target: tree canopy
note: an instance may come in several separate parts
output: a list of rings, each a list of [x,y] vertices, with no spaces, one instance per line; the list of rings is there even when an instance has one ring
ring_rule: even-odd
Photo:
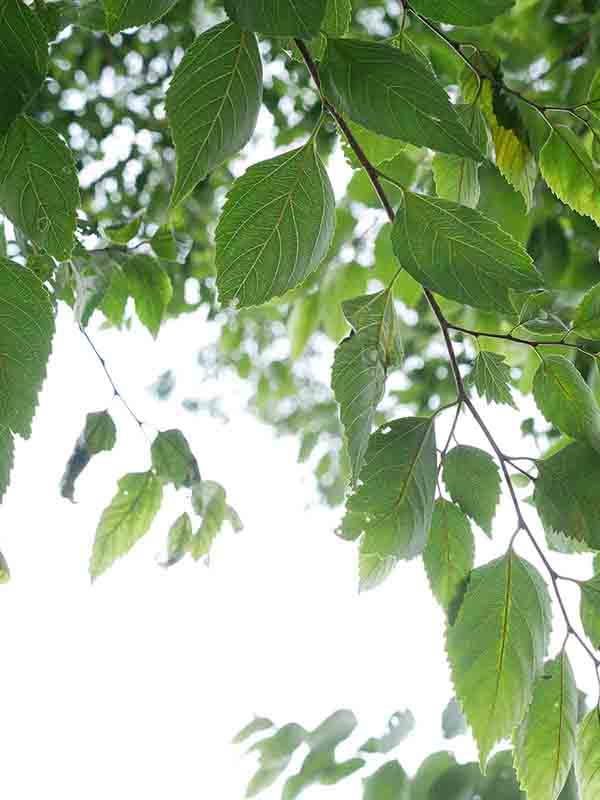
[[[568,652],[577,647],[600,674],[600,561],[590,579],[558,574],[552,553],[600,553],[600,383],[600,10],[596,0],[223,0],[0,0],[0,498],[9,487],[16,437],[29,438],[61,304],[72,308],[73,335],[82,335],[134,424],[143,426],[101,355],[99,325],[127,332],[134,318],[154,337],[184,314],[219,323],[220,337],[197,357],[204,374],[234,376],[249,389],[251,411],[281,434],[296,435],[300,462],[311,462],[322,502],[345,508],[336,534],[357,550],[359,589],[373,590],[409,559],[422,558],[433,594],[447,616],[446,645],[456,698],[443,715],[448,731],[470,728],[479,750],[479,764],[458,764],[449,753],[432,754],[411,781],[397,760],[386,761],[364,779],[364,798],[597,800],[600,717],[596,698],[584,709]],[[182,509],[165,538],[166,567],[185,559],[207,560],[217,535],[243,526],[225,487],[209,479],[180,429],[169,429],[148,442],[148,470],[119,477],[115,496],[100,518],[88,569],[96,580],[150,530],[168,485],[180,492]],[[312,732],[293,722],[272,731],[271,720],[255,719],[239,738],[258,734],[260,765],[247,794],[257,794],[285,773],[298,746],[309,746],[302,768],[285,782],[283,797],[291,800],[313,783],[332,784],[365,767],[370,755],[391,753],[413,726],[405,714],[395,714],[382,737],[368,740],[350,760],[336,761],[335,749],[355,728],[353,713],[340,710]],[[107,409],[90,409],[61,480],[61,495],[73,501],[78,480],[92,458],[112,450],[121,432]],[[523,437],[525,453],[508,454],[493,425],[494,405],[506,405]],[[501,540],[504,554],[487,564],[476,559],[477,542],[483,535]],[[562,596],[567,581],[579,586],[582,606],[577,620]],[[495,520],[502,495],[512,504],[514,526],[501,531]],[[219,397],[206,404],[189,397],[189,412],[219,413]],[[156,397],[168,397],[178,376],[157,375]],[[565,632],[559,652],[549,652],[551,629]],[[0,580],[9,580],[9,560],[0,555]],[[519,553],[524,540],[534,549],[535,563]],[[529,394],[540,413],[524,414]],[[506,739],[511,750],[494,751]]]

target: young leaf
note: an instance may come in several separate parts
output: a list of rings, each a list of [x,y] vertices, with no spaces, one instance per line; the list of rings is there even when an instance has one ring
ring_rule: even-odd
[[[123,271],[128,283],[131,294],[134,298],[137,315],[155,339],[158,334],[165,311],[173,295],[173,288],[168,274],[159,261],[150,256],[141,254],[128,257],[123,260]]]
[[[210,172],[244,147],[250,139],[255,128],[262,99],[262,64],[255,35],[239,28],[236,24],[227,21],[210,29],[199,36],[185,54],[175,73],[167,93],[166,108],[176,150],[176,178],[171,201],[172,208],[179,205]]]
[[[479,0],[475,3],[471,0],[455,0],[451,3],[446,0],[413,0],[412,5],[414,9],[425,16],[437,21],[460,26],[480,26],[492,22],[495,18],[511,9],[515,5],[515,0]]]
[[[180,430],[173,429],[158,433],[151,446],[152,464],[159,478],[165,483],[172,483],[176,489],[183,487],[189,488],[194,484],[200,481],[200,474],[198,464],[186,438]]]
[[[475,210],[447,201],[416,194],[406,191],[392,230],[392,242],[395,254],[403,268],[425,287],[446,297],[482,309],[512,314],[513,310],[509,295],[509,288],[524,290],[540,288],[542,279],[524,248],[494,222]]]
[[[472,371],[467,380],[467,384],[475,387],[480,397],[485,397],[488,403],[507,404],[513,408],[517,408],[511,393],[510,384],[511,379],[510,368],[503,355],[489,351],[481,350],[477,356]]]
[[[559,125],[551,133],[540,154],[540,167],[543,177],[554,194],[564,203],[579,214],[589,216],[600,226],[600,205],[598,198],[600,191],[600,177],[591,159],[577,135],[568,128]]]
[[[569,360],[561,355],[545,357],[537,371],[533,383],[533,394],[537,405],[544,417],[562,432],[576,439],[586,441],[600,453],[600,412],[594,394],[577,369]]]
[[[472,569],[474,561],[474,538],[469,521],[458,507],[439,497],[435,504],[430,535],[423,556],[424,566],[434,595],[443,608],[448,611],[458,592]]]
[[[262,717],[256,717],[236,734],[232,741],[233,744],[240,744],[242,743],[255,734],[271,728],[275,725],[270,719]]]
[[[375,552],[363,552],[361,547],[359,554],[358,576],[359,578],[359,591],[363,592],[371,590],[382,584],[391,574],[397,565],[398,559],[394,556],[382,556]],[[363,520],[362,514],[360,522],[361,528],[358,535],[362,534]]]
[[[57,259],[62,260],[69,258],[73,249],[76,214],[80,199],[77,174],[71,151],[55,131],[26,116],[20,116],[0,140],[0,207],[9,219],[30,239]]]
[[[491,455],[481,449],[469,446],[456,446],[446,456],[443,463],[443,480],[452,498],[461,508],[470,517],[491,537],[492,524],[499,499],[501,482],[498,468]]]
[[[343,37],[348,31],[350,26],[352,15],[352,0],[327,0],[325,15],[322,26],[324,32],[331,37]]]
[[[129,473],[119,480],[117,493],[102,514],[96,533],[90,565],[90,572],[92,579],[99,577],[119,558],[126,554],[149,529],[160,507],[162,500],[162,485],[152,472],[144,473]]]
[[[361,296],[343,304],[345,316],[353,326],[354,332],[340,344],[336,350],[332,375],[332,386],[340,411],[351,462],[353,479],[357,482],[372,429],[377,407],[383,396],[388,367],[399,361],[401,352],[398,330],[398,323],[391,292],[383,291],[373,295]]]
[[[209,556],[214,541],[221,529],[227,515],[226,493],[222,486],[212,481],[203,481],[194,493],[195,509],[202,514],[203,518],[200,528],[194,535],[190,547],[190,551],[194,560]]]
[[[165,566],[172,566],[181,560],[189,549],[193,535],[191,520],[188,513],[185,512],[177,518],[171,527],[168,535],[167,552],[167,561]]]
[[[448,628],[447,647],[456,694],[470,726],[479,749],[481,767],[484,769],[490,751],[497,742],[509,735],[524,717],[532,697],[534,683],[542,668],[550,633],[550,600],[544,581],[532,565],[515,554],[511,549],[505,556],[474,570],[455,624]]]
[[[592,340],[600,340],[600,284],[595,284],[583,297],[575,313],[573,324],[574,332],[581,338]]]
[[[553,456],[538,463],[539,476],[535,484],[534,501],[543,523],[547,529],[560,532],[579,542],[583,542],[596,551],[600,548],[600,507],[597,501],[597,491],[600,484],[600,454],[584,443],[574,443],[565,447]]]
[[[389,566],[388,559],[410,559],[420,554],[424,549],[430,529],[434,502],[436,469],[435,431],[432,418],[403,418],[382,426],[370,439],[363,467],[360,474],[360,485],[349,499],[347,505],[349,512],[362,515],[362,529],[365,533],[361,543],[361,560],[368,556],[372,563],[378,560]]]
[[[304,0],[300,3],[295,0],[263,0],[259,3],[246,0],[225,0],[225,9],[229,17],[237,22],[244,29],[280,37],[296,37],[310,39],[318,35],[325,15],[327,0]]]
[[[178,0],[102,0],[105,9],[107,30],[111,35],[126,29],[139,26],[157,21],[163,16],[175,5]]]
[[[42,24],[37,15],[21,0],[0,0],[0,41],[2,45],[0,52],[0,107],[2,111],[0,118],[0,135],[6,133],[13,122],[26,107],[41,87],[46,76],[48,65],[48,41]]]
[[[235,182],[229,194],[216,231],[216,256],[217,284],[222,304],[235,300],[243,307],[259,305],[301,284],[318,266],[329,250],[335,227],[335,200],[328,176],[315,150],[315,143],[311,141],[304,146],[253,166]]]
[[[415,726],[415,722],[413,714],[408,710],[404,712],[396,712],[390,719],[388,725],[388,729],[384,735],[380,737],[370,737],[360,748],[360,752],[387,754],[397,747],[412,731]]]
[[[478,176],[479,164],[472,159],[438,152],[433,159],[432,166],[437,194],[441,198],[474,208],[478,205],[480,194],[480,188]],[[456,105],[455,109],[464,126],[471,134],[477,147],[482,153],[486,152],[488,144],[488,136],[485,121],[479,109],[473,105]]]
[[[532,701],[526,716],[514,736],[514,762],[520,785],[527,794],[528,800],[556,800],[565,785],[575,757],[575,741],[577,722],[577,690],[573,673],[567,654],[564,649],[555,659],[546,663],[543,673],[535,685]]]
[[[590,579],[584,582],[580,583],[581,596],[580,603],[580,616],[586,635],[590,640],[596,649],[600,649],[600,575],[596,574]]]
[[[92,457],[98,453],[112,450],[116,442],[117,432],[115,424],[108,411],[87,413],[84,429],[77,440],[74,450],[67,463],[64,475],[61,480],[61,495],[69,500],[74,501],[75,482],[87,466]]]
[[[597,708],[593,708],[587,715],[580,724],[577,735],[576,771],[582,800],[596,800],[600,792],[600,716]]]
[[[452,698],[442,713],[442,727],[444,738],[451,739],[467,733],[468,728],[466,720],[460,708],[460,706],[456,698]]]
[[[382,44],[346,39],[329,40],[326,58],[320,73],[326,95],[339,111],[361,125],[377,133],[440,151],[483,161],[483,155],[478,149],[471,135],[463,125],[446,93],[429,70],[418,60],[394,47]]]
[[[410,796],[410,782],[408,777],[398,761],[393,760],[384,764],[371,775],[363,780],[363,800],[407,800]]]

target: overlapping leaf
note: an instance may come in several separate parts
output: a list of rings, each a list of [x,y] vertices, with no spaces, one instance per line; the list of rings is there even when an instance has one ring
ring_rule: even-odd
[[[349,30],[352,14],[352,0],[327,0],[325,15],[322,26],[323,30],[328,36],[335,37],[343,37]]]
[[[147,255],[139,255],[129,256],[122,261],[123,271],[129,286],[129,290],[135,301],[136,312],[140,320],[155,338],[158,334],[166,309],[173,295],[173,288],[168,273],[159,261]]]
[[[593,708],[587,715],[580,724],[577,735],[577,746],[576,771],[582,800],[596,800],[600,792],[600,716],[597,708]]]
[[[435,504],[430,535],[422,557],[433,594],[447,612],[470,572],[474,562],[474,538],[469,521],[459,508],[440,497]]]
[[[332,387],[339,405],[351,462],[354,481],[358,480],[373,425],[376,409],[383,396],[387,372],[390,366],[397,364],[401,358],[401,346],[398,329],[399,325],[396,315],[392,293],[386,290],[373,295],[361,296],[343,304],[345,316],[354,328],[352,334],[342,342],[336,350],[332,375]]]
[[[167,560],[165,566],[172,566],[181,560],[189,549],[193,535],[192,525],[190,517],[188,513],[184,512],[175,521],[169,530],[167,546]]]
[[[482,309],[513,314],[508,289],[529,290],[539,288],[543,282],[526,250],[494,222],[473,209],[448,201],[406,192],[391,233],[394,251],[401,265],[422,285],[451,299]]]
[[[154,22],[164,16],[179,0],[102,0],[105,9],[107,29],[109,33],[113,34],[128,28],[135,27]]]
[[[171,200],[172,207],[180,204],[206,175],[246,145],[255,129],[262,98],[262,64],[255,35],[239,28],[234,22],[224,22],[201,34],[187,51],[175,72],[167,94],[166,107],[175,145],[177,165],[175,184]]]
[[[533,394],[537,405],[545,418],[565,434],[586,442],[600,452],[600,409],[590,388],[572,362],[560,355],[545,357],[536,373],[533,384]]]
[[[62,260],[69,257],[73,249],[76,213],[79,202],[78,178],[71,152],[55,131],[26,116],[20,116],[0,140],[0,207],[9,219],[30,239],[57,259]]]
[[[229,194],[216,231],[216,256],[217,282],[221,303],[227,303],[236,300],[241,307],[259,305],[299,285],[315,270],[328,251],[335,228],[335,201],[329,178],[315,150],[314,142],[310,141],[307,145],[253,166],[235,182]]]
[[[523,718],[531,701],[534,684],[542,669],[550,633],[550,599],[542,578],[532,565],[510,550],[505,556],[474,570],[456,621],[448,630],[447,647],[455,689],[478,746],[481,765],[484,769],[490,751],[497,742],[510,734]]]
[[[127,474],[119,480],[117,493],[102,514],[96,533],[90,565],[90,573],[93,579],[101,575],[119,558],[126,554],[149,529],[160,507],[162,499],[162,485],[153,472]]]
[[[511,393],[510,385],[511,379],[510,368],[503,355],[489,351],[481,350],[477,356],[471,373],[468,377],[468,384],[475,387],[480,397],[485,397],[488,403],[506,404],[516,409],[517,407]]]
[[[22,0],[0,0],[0,107],[2,111],[0,115],[0,135],[5,133],[19,114],[24,110],[42,85],[46,75],[48,66],[48,42],[43,26],[38,17]]]
[[[448,97],[431,72],[420,61],[396,48],[386,45],[347,39],[337,39],[329,41],[326,60],[321,71],[324,88],[328,97],[340,111],[361,125],[377,133],[418,145],[424,145],[440,151],[479,160],[485,157],[478,149],[471,135],[463,125]]]
[[[581,583],[580,584],[581,597],[580,602],[580,616],[586,635],[590,640],[596,649],[600,649],[600,575],[596,574],[590,579]]]
[[[263,0],[259,3],[246,0],[225,0],[225,8],[229,16],[233,19],[244,29],[281,37],[286,36],[310,39],[318,34],[326,12],[327,0],[274,0]]]
[[[495,18],[511,9],[515,5],[515,0],[479,0],[475,3],[471,0],[419,0],[413,0],[412,5],[417,11],[432,19],[454,25],[467,26],[480,26],[492,22]]]
[[[441,198],[474,208],[478,205],[480,194],[480,188],[478,175],[479,163],[473,159],[442,153],[437,153],[433,160],[432,166],[437,195]],[[473,105],[457,105],[455,109],[464,126],[470,133],[479,151],[486,153],[488,145],[488,136],[485,121],[479,109]]]
[[[77,440],[74,450],[67,463],[61,482],[61,495],[74,501],[75,483],[94,455],[103,452],[112,450],[116,442],[117,434],[116,426],[108,411],[87,413],[84,429]]]
[[[574,330],[581,338],[593,340],[600,340],[600,284],[596,284],[584,295],[576,311],[573,323]]]
[[[383,765],[371,775],[363,781],[363,800],[408,800],[411,792],[410,785],[410,781],[404,770],[397,761],[389,761]]]
[[[492,531],[492,524],[500,494],[500,477],[497,465],[488,453],[478,448],[460,445],[454,448],[446,455],[443,464],[443,480],[452,498],[460,507],[467,514],[490,536]]]
[[[567,654],[563,650],[556,658],[545,665],[544,672],[535,685],[531,705],[523,722],[515,733],[514,740],[515,766],[521,787],[526,791],[528,800],[556,800],[565,785],[575,757],[575,742],[577,722],[577,690],[573,673]]]
[[[172,483],[177,488],[185,487],[189,488],[200,480],[200,474],[197,461],[184,434],[179,430],[173,429],[159,432],[152,444],[151,451],[153,466],[159,478],[166,483]]]

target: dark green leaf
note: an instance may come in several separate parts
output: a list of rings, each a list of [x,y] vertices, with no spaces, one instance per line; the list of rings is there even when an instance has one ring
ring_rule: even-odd
[[[12,222],[22,230],[25,236],[59,260],[67,259],[73,250],[76,213],[79,202],[78,180],[72,153],[55,131],[26,116],[21,116],[13,124],[5,136],[0,138],[0,208]]]
[[[194,484],[200,481],[200,474],[198,464],[184,435],[180,430],[173,429],[167,431],[159,432],[152,444],[151,451],[153,467],[161,480],[165,483],[172,483],[178,489],[182,487],[190,488]]]
[[[158,260],[146,255],[134,255],[123,260],[123,271],[129,286],[129,290],[135,301],[136,312],[140,320],[155,339],[158,334],[166,309],[173,295],[173,288],[168,274]]]
[[[256,37],[230,22],[224,22],[200,35],[187,51],[175,72],[167,94],[166,107],[175,145],[177,160],[176,180],[171,200],[171,206],[178,206],[208,174],[247,144],[255,128],[262,99],[262,66]]]
[[[301,284],[318,266],[329,250],[335,227],[335,200],[329,179],[311,141],[307,145],[253,166],[235,182],[229,194],[216,231],[216,254],[217,284],[222,304],[236,300],[241,307],[259,305]]]
[[[583,297],[576,311],[573,326],[575,333],[582,338],[593,340],[600,340],[600,284],[596,284]]]
[[[436,502],[428,542],[423,554],[423,561],[433,593],[443,608],[447,611],[470,572],[474,562],[474,538],[469,521],[459,508],[440,497]]]
[[[548,645],[550,630],[550,600],[544,581],[532,565],[510,550],[505,556],[474,570],[456,621],[448,630],[447,639],[448,654],[456,693],[479,748],[481,768],[484,768],[490,751],[497,742],[511,734],[515,726],[521,722],[530,704],[535,680],[541,672]]]
[[[306,732],[301,726],[291,723],[284,726],[271,736],[256,743],[250,750],[258,752],[260,757],[260,766],[247,787],[246,797],[253,797],[272,785],[287,768],[296,749],[305,741]]]
[[[469,0],[413,0],[412,5],[417,11],[432,19],[454,25],[467,26],[480,26],[492,22],[495,18],[511,9],[515,5],[515,0],[479,0],[475,2]]]
[[[405,772],[401,766],[397,761],[389,761],[382,766],[374,773],[367,778],[363,780],[363,800],[408,800],[410,793],[410,782]]]
[[[531,704],[524,720],[514,735],[514,762],[520,785],[527,794],[528,800],[545,800],[557,798],[567,781],[575,756],[575,742],[577,722],[577,691],[574,677],[568,657],[563,650],[556,658],[545,665],[543,674],[536,683]]]
[[[107,29],[109,33],[113,34],[125,29],[139,26],[156,21],[166,14],[175,4],[178,0],[103,0],[106,15]]]
[[[472,159],[443,153],[437,153],[433,160],[432,165],[437,194],[441,198],[474,208],[478,205],[480,194],[480,188],[478,175],[479,167],[478,162]],[[488,146],[488,135],[485,121],[482,114],[476,106],[464,105],[454,106],[464,126],[471,134],[478,150],[485,154]]]
[[[0,429],[0,501],[1,501],[10,483],[10,477],[14,463],[14,441],[12,433],[8,427],[4,427]]]
[[[135,238],[139,231],[141,224],[141,212],[127,220],[114,223],[103,227],[102,231],[104,236],[111,241],[123,245],[127,245],[131,240]]]
[[[480,397],[485,397],[488,403],[506,404],[516,409],[517,407],[512,396],[510,386],[511,379],[510,368],[503,355],[489,351],[481,350],[478,354],[471,373],[468,377],[467,384],[475,387]]]
[[[112,450],[116,442],[117,432],[115,424],[108,411],[87,413],[84,429],[77,440],[74,450],[67,463],[65,471],[61,481],[61,495],[73,501],[76,481],[86,467],[93,456],[101,452]]]
[[[508,292],[510,288],[524,290],[539,288],[543,282],[526,250],[494,222],[475,210],[447,201],[406,192],[391,233],[395,253],[401,265],[420,283],[429,289],[456,301],[487,310],[512,313],[512,307]]]
[[[490,536],[492,531],[492,524],[500,494],[500,477],[498,468],[493,459],[487,452],[471,446],[456,446],[446,456],[443,463],[443,480],[452,498],[461,508],[468,515]]]
[[[130,473],[119,480],[117,493],[102,515],[96,533],[90,565],[90,573],[93,580],[108,569],[116,560],[126,554],[142,536],[147,533],[162,503],[162,485],[152,472]]]
[[[263,0],[259,3],[245,0],[225,0],[225,8],[229,16],[236,21],[242,28],[259,32],[267,35],[296,37],[310,39],[318,35],[326,10],[327,0],[304,0],[300,3],[295,0]]]
[[[596,574],[591,579],[580,583],[581,596],[580,605],[580,614],[582,623],[586,634],[596,649],[600,649],[600,575]]]
[[[495,754],[490,760],[487,768],[486,775],[480,782],[478,793],[482,800],[526,800],[525,793],[520,791],[515,771],[512,762],[513,753],[508,749]]]
[[[471,135],[463,125],[444,91],[430,71],[420,61],[396,48],[381,44],[347,39],[329,40],[326,60],[321,71],[323,84],[327,96],[339,111],[361,125],[377,133],[418,145],[423,145],[439,151],[479,160],[484,156],[477,148]]]
[[[456,698],[452,698],[442,713],[442,727],[444,738],[451,739],[466,734],[468,729],[467,723],[459,704]]]
[[[588,443],[600,452],[600,411],[593,393],[575,366],[565,357],[557,355],[545,357],[537,370],[533,384],[533,394],[537,405],[545,418],[565,434]]]

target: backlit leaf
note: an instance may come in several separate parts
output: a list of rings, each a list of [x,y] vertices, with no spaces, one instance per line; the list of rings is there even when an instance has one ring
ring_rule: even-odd
[[[456,621],[447,631],[447,647],[455,690],[479,749],[481,767],[484,768],[490,751],[497,742],[510,735],[523,718],[531,701],[534,684],[542,669],[550,633],[550,598],[542,578],[532,565],[510,550],[505,556],[474,570]]]
[[[489,536],[492,531],[492,524],[500,494],[500,477],[498,468],[492,457],[486,452],[478,448],[463,445],[453,448],[446,456],[443,463],[443,480],[452,498],[468,516],[472,518]]]
[[[439,497],[435,504],[430,534],[423,556],[424,565],[433,593],[443,608],[447,611],[470,572],[474,562],[474,538],[469,521],[458,507]]]
[[[327,0],[325,15],[322,26],[323,30],[328,36],[337,37],[342,37],[347,33],[350,26],[352,11],[352,0]]]
[[[175,521],[169,530],[167,546],[167,561],[165,566],[171,566],[182,559],[190,546],[193,534],[191,519],[187,513],[183,513]]]
[[[159,478],[166,483],[172,483],[178,489],[182,487],[190,487],[201,479],[198,464],[186,438],[180,430],[173,429],[158,433],[151,446],[152,464]]]
[[[156,21],[166,14],[175,4],[178,0],[103,0],[106,17],[107,31],[113,34],[125,29],[139,26]]]
[[[61,494],[72,501],[74,500],[75,482],[87,466],[92,457],[98,453],[112,450],[116,442],[117,434],[116,426],[108,411],[87,413],[84,429],[77,440],[74,450],[67,463],[65,471],[61,481]]]
[[[475,2],[469,0],[413,0],[412,5],[419,13],[434,20],[454,25],[467,26],[480,26],[491,22],[498,16],[510,10],[515,5],[515,0],[479,0]]]
[[[225,7],[227,14],[239,24],[244,30],[251,30],[270,35],[296,37],[310,39],[318,35],[326,10],[327,0],[304,0],[300,3],[295,0],[261,0],[261,2],[248,2],[248,0],[225,0]]]
[[[478,205],[480,194],[480,188],[478,175],[479,167],[478,162],[472,159],[443,153],[437,153],[433,160],[432,165],[437,195],[441,198],[474,208]],[[475,142],[477,147],[483,154],[487,151],[488,136],[484,118],[476,106],[460,105],[455,107],[456,111],[464,126],[469,131]]]
[[[511,379],[510,368],[503,355],[485,350],[480,350],[475,361],[472,371],[467,380],[467,384],[475,387],[480,397],[485,397],[488,403],[506,404],[516,409],[517,407],[511,393],[510,384]]]
[[[575,333],[582,338],[593,340],[600,340],[600,284],[596,284],[584,295],[576,311],[573,326]]]
[[[578,728],[577,741],[576,771],[582,800],[596,800],[600,792],[600,716],[597,708],[593,708],[583,720]]]
[[[307,145],[253,166],[235,182],[229,194],[216,231],[216,255],[217,283],[221,302],[225,304],[235,299],[241,307],[257,305],[279,296],[303,282],[318,266],[329,250],[335,227],[335,201],[329,178],[315,150],[314,141]]]
[[[212,546],[227,517],[226,492],[220,484],[212,481],[203,481],[194,492],[195,500],[194,505],[197,512],[202,514],[202,522],[199,529],[193,536],[190,547],[191,556],[196,560],[210,556]]]
[[[595,649],[600,649],[600,575],[596,574],[590,579],[580,583],[581,598],[580,601],[580,613],[581,619],[586,635],[590,639]]]
[[[164,314],[173,294],[172,284],[168,274],[159,261],[147,255],[139,255],[129,257],[123,260],[123,271],[128,283],[130,292],[135,301],[136,312],[140,320],[155,338],[158,334]]]

